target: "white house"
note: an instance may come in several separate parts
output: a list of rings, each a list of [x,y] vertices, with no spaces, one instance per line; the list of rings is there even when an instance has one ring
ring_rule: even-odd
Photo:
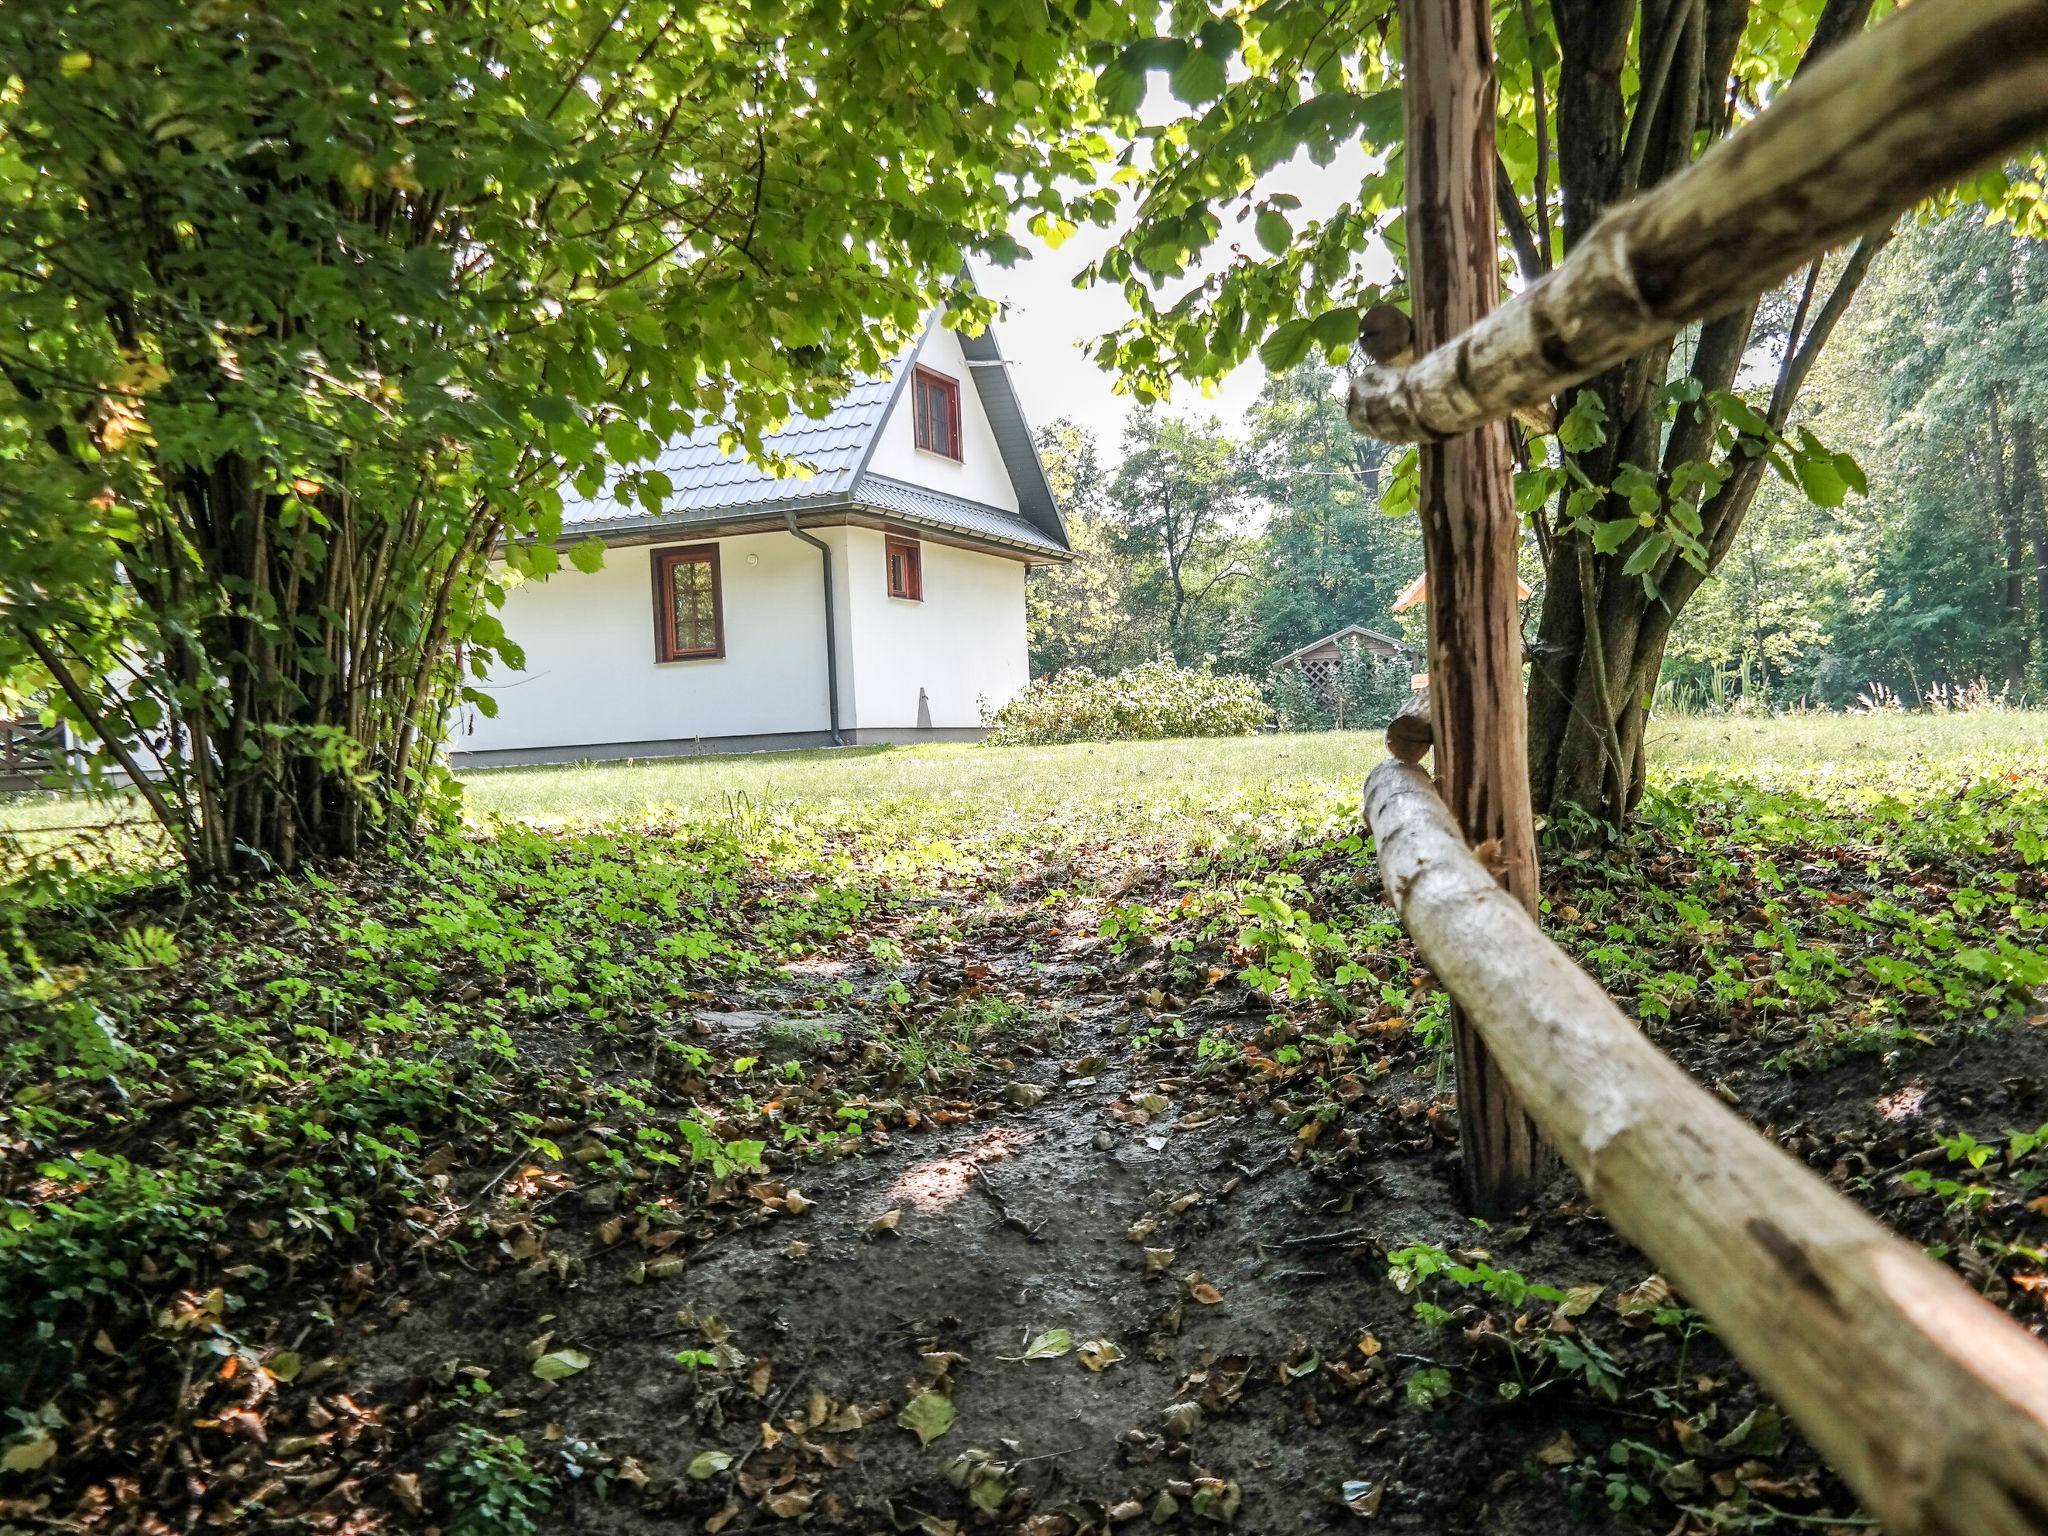
[[[935,318],[890,376],[861,381],[822,420],[795,420],[767,446],[812,467],[810,479],[780,478],[720,449],[713,430],[674,444],[659,462],[675,488],[660,516],[608,499],[570,502],[565,537],[598,536],[608,545],[604,567],[592,575],[570,568],[512,590],[500,615],[527,664],[485,680],[498,714],[462,710],[448,746],[457,767],[979,737],[983,708],[1008,701],[1028,680],[1024,590],[1029,566],[1071,559],[1067,535],[992,331],[973,338],[945,328]]]

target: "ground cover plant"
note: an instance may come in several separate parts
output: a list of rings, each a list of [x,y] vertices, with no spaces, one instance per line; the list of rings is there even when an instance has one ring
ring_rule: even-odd
[[[1456,1217],[1445,1003],[1384,908],[1356,800],[1368,739],[1320,737],[670,763],[476,776],[471,828],[283,882],[190,895],[124,842],[61,867],[42,849],[10,897],[0,1075],[0,1529],[93,1531],[545,1531],[1246,1529],[1802,1531],[1858,1521],[1855,1506],[1668,1284],[1616,1240],[1567,1178],[1501,1227]],[[1545,923],[1667,1050],[1763,1129],[2035,1328],[2048,1324],[2048,755],[2008,717],[1884,722],[1857,761],[1850,721],[1688,724],[1625,839],[1550,829]]]

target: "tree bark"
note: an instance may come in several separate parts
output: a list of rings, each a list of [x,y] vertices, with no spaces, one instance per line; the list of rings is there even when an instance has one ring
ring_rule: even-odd
[[[1477,1022],[1500,1067],[1615,1228],[1647,1255],[1828,1459],[1891,1536],[2037,1536],[2048,1528],[2048,1350],[2027,1331],[1750,1128],[1654,1046],[1558,948],[1466,849],[1456,826],[1417,768],[1388,761],[1367,778],[1366,805],[1389,898],[1431,969]]]
[[[1669,340],[1684,324],[1737,309],[1822,252],[1891,221],[1932,193],[2048,130],[2048,0],[1931,0],[1901,10],[1881,28],[1839,49],[1780,93],[1755,121],[1649,195],[1609,212],[1557,269],[1532,285],[1483,324],[1436,338],[1418,334],[1422,356],[1406,369],[1367,368],[1353,377],[1350,412],[1357,429],[1391,441],[1420,442],[1452,436],[1534,404]],[[1683,154],[1693,125],[1667,136]]]
[[[2033,420],[2023,412],[2017,415],[2012,425],[2014,449],[2013,467],[2025,520],[2034,578],[2034,655],[2037,679],[2042,687],[2048,687],[2048,484],[2043,479]]]
[[[1535,837],[1528,789],[1517,571],[1520,526],[1512,495],[1512,457],[1505,423],[1494,420],[1449,441],[1426,444],[1420,454],[1420,507],[1429,594],[1430,699],[1438,778],[1468,840],[1485,852],[1507,888],[1533,912],[1538,893]],[[1497,301],[1498,273],[1493,190],[1495,87],[1489,0],[1408,0],[1402,11],[1408,114],[1408,227],[1416,341],[1422,349],[1437,347],[1484,320]],[[1539,1137],[1468,1020],[1453,1016],[1464,1190],[1473,1212],[1491,1219],[1513,1212],[1547,1174],[1549,1164]]]

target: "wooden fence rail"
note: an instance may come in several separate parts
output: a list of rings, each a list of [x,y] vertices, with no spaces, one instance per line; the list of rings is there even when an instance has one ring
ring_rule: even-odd
[[[1473,855],[1421,768],[1394,759],[1368,776],[1364,799],[1388,895],[1424,959],[1473,1023],[1520,1102],[1621,1234],[1645,1253],[1836,1468],[1891,1536],[2039,1536],[2048,1530],[2048,1347],[1755,1131],[1657,1049],[1557,947]]]
[[[1768,289],[1798,267],[2048,132],[2048,0],[1917,0],[1871,31],[1836,48],[1778,95],[1765,110],[1683,173],[1605,216],[1560,266],[1455,338],[1422,337],[1433,349],[1405,368],[1368,368],[1351,385],[1350,416],[1356,430],[1393,442],[1430,442],[1455,436],[1522,410],[1541,410],[1552,396],[1648,348],[1690,322],[1714,315]]]

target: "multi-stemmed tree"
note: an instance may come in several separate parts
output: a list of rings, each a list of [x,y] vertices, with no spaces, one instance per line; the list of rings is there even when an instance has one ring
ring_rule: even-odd
[[[1135,317],[1098,348],[1143,393],[1178,377],[1215,377],[1256,353],[1278,371],[1318,349],[1336,360],[1350,351],[1367,305],[1405,298],[1405,280],[1383,283],[1385,252],[1405,261],[1402,76],[1395,0],[1223,10],[1186,0],[1172,8],[1168,32],[1123,51],[1102,78],[1105,96],[1137,125],[1150,73],[1161,70],[1185,112],[1138,129],[1147,144],[1133,229],[1092,271],[1128,294]],[[1777,305],[1750,303],[1637,355],[1573,393],[1555,438],[1529,448],[1516,494],[1544,563],[1543,601],[1529,668],[1530,767],[1538,810],[1577,806],[1618,822],[1643,786],[1645,715],[1676,616],[1731,549],[1764,476],[1776,468],[1818,503],[1838,502],[1861,479],[1857,466],[1790,422],[1803,383],[1889,236],[1882,231],[1806,271]],[[1871,0],[1797,0],[1761,8],[1743,0],[1503,0],[1492,9],[1501,80],[1496,178],[1504,263],[1529,282],[1577,247],[1605,210],[1681,171],[1759,107],[1809,60],[1864,27],[1878,8]],[[1273,190],[1273,172],[1302,153],[1357,190],[1311,217],[1295,194]],[[2048,229],[2036,185],[1991,174],[1965,192],[2003,207],[2023,234]]]
[[[1011,222],[1027,209],[1057,224],[1104,215],[1091,167],[1108,149],[1084,49],[1125,37],[1134,14],[1117,0],[1004,0],[968,7],[732,0],[685,8],[639,0],[11,0],[0,13],[0,684],[36,690],[146,796],[199,878],[353,852],[377,826],[404,825],[438,796],[437,736],[468,675],[516,652],[491,611],[505,567],[534,575],[555,567],[562,488],[625,468],[624,491],[658,507],[668,488],[648,456],[678,430],[718,422],[748,446],[787,413],[820,406],[907,341],[970,251],[1012,259]]]

